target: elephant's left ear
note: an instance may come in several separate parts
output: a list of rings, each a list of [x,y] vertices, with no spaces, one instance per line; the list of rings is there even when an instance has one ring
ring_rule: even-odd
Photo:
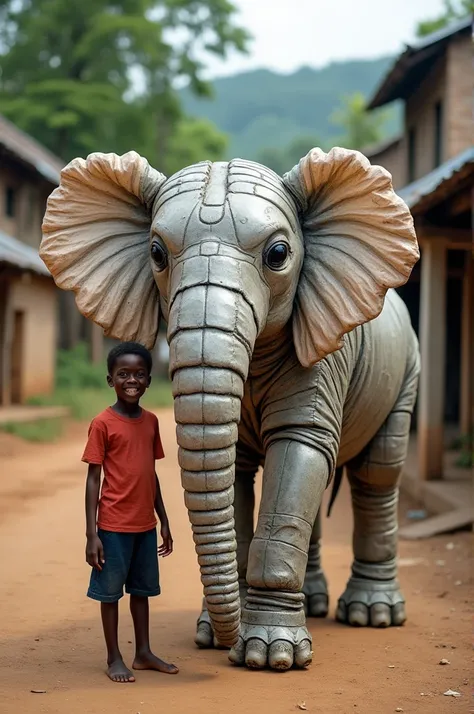
[[[419,251],[412,217],[406,205],[393,191],[390,173],[378,166],[374,166],[359,152],[335,147],[327,154],[319,149],[313,149],[282,180],[299,205],[305,249],[305,256],[296,296],[293,321],[293,334],[296,351],[301,365],[309,367],[343,346],[343,336],[356,327],[374,318],[381,312],[387,290],[404,284],[408,279],[413,267],[419,258]]]
[[[132,151],[120,157],[114,154],[92,153],[86,159],[76,158],[62,170],[60,184],[49,197],[42,227],[43,233],[40,254],[59,288],[75,291],[78,310],[104,329],[105,334],[124,341],[137,341],[149,348],[154,346],[159,322],[159,297],[150,263],[149,244],[153,201],[165,179],[164,175],[152,168],[144,158]]]

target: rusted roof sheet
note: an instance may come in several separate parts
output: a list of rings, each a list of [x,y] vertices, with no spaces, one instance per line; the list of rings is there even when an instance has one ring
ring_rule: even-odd
[[[30,136],[21,130],[0,114],[0,146],[26,163],[40,174],[48,181],[54,185],[59,184],[60,173],[65,164],[62,161]]]
[[[368,109],[374,109],[398,99],[405,99],[408,79],[411,84],[421,80],[435,59],[442,51],[451,38],[460,33],[467,32],[472,26],[472,18],[468,16],[448,25],[440,30],[418,40],[410,45],[406,45],[404,52],[399,55],[392,67],[385,76],[368,105]]]
[[[42,275],[51,276],[48,270],[35,249],[0,231],[0,264],[3,263],[25,270],[29,270]]]
[[[398,194],[412,211],[421,205],[421,203],[436,191],[444,186],[448,188],[453,179],[457,179],[460,172],[467,173],[471,172],[474,173],[474,146],[463,152],[442,164],[433,171],[414,182],[397,191]]]

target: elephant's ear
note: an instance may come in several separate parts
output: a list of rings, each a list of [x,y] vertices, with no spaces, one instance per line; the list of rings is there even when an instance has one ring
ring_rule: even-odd
[[[150,265],[149,246],[152,203],[165,177],[149,166],[147,161],[133,151],[119,157],[114,154],[93,153],[85,160],[77,157],[63,169],[59,187],[55,189],[49,198],[42,228],[43,232],[40,254],[59,288],[76,292],[76,303],[81,313],[102,327],[106,335],[125,341],[137,341],[150,348],[154,345],[159,321],[159,296]]]
[[[315,148],[284,176],[284,183],[299,205],[305,250],[305,256],[295,301],[293,324],[294,343],[300,363],[306,367],[312,366],[327,355],[343,346],[343,335],[354,328],[374,318],[381,312],[387,290],[405,283],[420,255],[412,218],[407,206],[394,192],[390,174],[383,168],[371,165],[361,153],[334,147],[328,154]]]

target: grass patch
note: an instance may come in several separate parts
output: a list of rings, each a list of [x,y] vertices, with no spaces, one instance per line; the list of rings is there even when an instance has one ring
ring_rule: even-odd
[[[64,423],[60,417],[55,419],[47,419],[30,422],[22,422],[6,423],[1,425],[0,430],[4,432],[32,442],[51,442],[55,441],[62,435]]]
[[[451,450],[460,452],[458,457],[455,462],[456,467],[470,469],[474,467],[474,433],[470,434],[465,434],[453,440],[450,446]]]
[[[72,351],[58,350],[56,376],[56,388],[52,394],[39,396],[29,399],[28,404],[34,406],[60,406],[69,408],[72,419],[80,421],[89,421],[115,401],[115,393],[106,383],[107,368],[104,360],[102,364],[92,364],[88,358],[87,345],[80,344]],[[64,419],[41,419],[33,422],[11,423],[1,425],[1,430],[29,441],[42,442],[56,440],[61,435],[64,425]],[[171,406],[173,402],[170,382],[155,378],[141,401],[145,409],[152,409]]]
[[[87,348],[86,344],[80,344],[70,351],[58,350],[56,377],[56,388],[53,394],[34,398],[28,402],[33,405],[48,406],[64,406],[69,408],[73,419],[78,420],[90,420],[108,406],[114,402],[114,391],[106,384],[107,367],[105,361],[100,364],[93,364],[89,361]],[[143,406],[150,409],[172,405],[171,383],[161,380],[155,380],[142,399]]]
[[[115,401],[115,395],[112,389],[106,385],[99,388],[59,388],[51,395],[32,398],[29,402],[31,405],[46,406],[64,406],[70,409],[71,417],[76,420],[90,420]],[[140,402],[147,409],[171,406],[173,402],[171,386],[168,382],[158,381],[151,385]]]

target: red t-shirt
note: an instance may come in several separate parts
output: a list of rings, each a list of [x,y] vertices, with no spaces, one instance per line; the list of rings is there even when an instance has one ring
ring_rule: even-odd
[[[97,526],[104,530],[119,532],[144,532],[155,527],[157,522],[155,517],[154,504],[156,494],[155,461],[164,457],[157,416],[143,409],[139,418],[130,418],[119,415],[110,407],[93,419],[89,428],[88,441],[82,459],[85,463],[102,465],[104,475],[99,503]]]

